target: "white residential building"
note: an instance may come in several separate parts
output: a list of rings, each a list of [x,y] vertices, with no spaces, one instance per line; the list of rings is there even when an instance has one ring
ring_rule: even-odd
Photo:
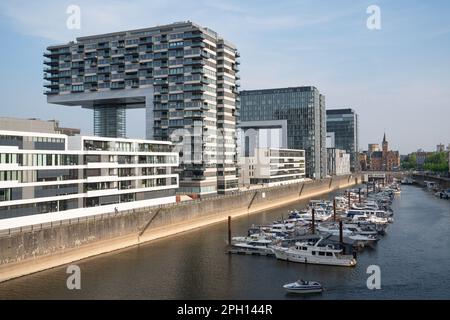
[[[327,163],[328,175],[332,176],[337,175],[337,176],[342,175],[351,174],[351,169],[350,154],[343,150],[335,148],[327,148]]]
[[[240,158],[241,168],[241,175],[240,177],[242,185],[259,184],[266,186],[272,186],[300,182],[304,180],[305,176],[305,150],[265,148],[256,148],[253,154],[250,156]]]
[[[178,154],[171,151],[172,142],[83,136],[68,136],[60,134],[37,133],[0,130],[0,228],[10,220],[19,221],[21,225],[40,223],[95,214],[175,202],[175,193],[178,186],[178,174],[173,173],[173,168],[178,166]]]

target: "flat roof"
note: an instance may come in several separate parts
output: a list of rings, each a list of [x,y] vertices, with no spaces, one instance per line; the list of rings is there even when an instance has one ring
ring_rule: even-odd
[[[84,140],[106,141],[129,142],[147,143],[160,144],[164,144],[171,145],[172,143],[171,141],[149,140],[142,139],[126,138],[116,138],[108,137],[94,136],[78,135],[71,138],[78,137]]]
[[[281,93],[286,92],[305,92],[319,90],[314,86],[297,86],[299,87],[294,87],[274,88],[264,89],[246,90],[240,91],[240,94],[243,95],[265,94],[269,94],[281,92]]]
[[[157,31],[161,29],[179,27],[190,27],[190,26],[199,28],[200,29],[205,29],[198,25],[189,21],[186,21],[182,22],[176,22],[169,24],[162,25],[151,27],[143,28],[128,30],[121,31],[109,33],[93,35],[89,36],[79,37],[76,38],[77,41],[82,41],[94,39],[98,38],[118,36],[123,36],[128,34],[131,35],[149,31]]]
[[[0,130],[0,135],[19,136],[33,136],[53,138],[70,138],[71,140],[76,139],[86,140],[105,141],[131,142],[145,143],[162,144],[172,145],[172,142],[168,141],[151,140],[128,138],[114,138],[108,137],[92,136],[80,135],[70,136],[63,134],[49,133],[33,132],[29,132],[6,130]]]
[[[38,137],[57,138],[66,138],[69,136],[62,134],[51,133],[35,132],[16,131],[10,130],[0,130],[0,135],[17,136],[31,136]]]
[[[354,114],[356,113],[355,110],[354,110],[350,108],[341,108],[339,109],[327,109],[326,112],[328,114]]]
[[[76,43],[75,41],[71,41],[65,44],[54,45],[46,47],[49,50],[56,49],[66,47],[81,42],[103,38],[113,37],[118,36],[128,36],[126,35],[134,36],[143,36],[141,33],[157,31],[164,29],[190,27],[197,28],[202,31],[209,35],[217,38],[217,40],[221,40],[227,45],[236,49],[235,45],[219,36],[217,32],[206,27],[201,26],[195,23],[188,20],[189,21],[184,21],[150,27],[128,30],[119,31],[115,32],[100,34],[85,36],[76,38]]]

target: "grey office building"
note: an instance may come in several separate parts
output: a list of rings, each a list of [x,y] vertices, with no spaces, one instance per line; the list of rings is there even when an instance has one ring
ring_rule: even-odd
[[[236,174],[236,137],[235,132],[239,101],[237,93],[239,55],[234,45],[220,37],[216,32],[188,21],[149,28],[83,37],[67,44],[48,47],[45,55],[45,73],[47,102],[70,106],[80,106],[94,110],[94,134],[98,136],[115,137],[126,137],[126,110],[130,108],[146,108],[146,139],[171,140],[180,155],[180,193],[204,195],[218,192],[223,193],[236,190],[238,181]]]
[[[345,151],[350,154],[350,158],[351,170],[354,171],[358,170],[359,165],[357,160],[358,152],[358,136],[359,132],[358,123],[358,116],[353,109],[348,108],[346,109],[332,109],[326,111],[327,117],[327,133],[334,133],[334,147]]]
[[[326,121],[325,98],[316,87],[308,86],[303,87],[296,87],[273,89],[241,91],[241,121],[256,121],[287,120],[287,147],[290,149],[304,149],[306,152],[306,175],[311,178],[324,178],[327,172],[326,167],[327,163],[326,140]]]

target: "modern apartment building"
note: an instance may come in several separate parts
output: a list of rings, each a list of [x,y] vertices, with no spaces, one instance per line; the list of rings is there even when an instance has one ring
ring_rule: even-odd
[[[308,86],[306,87],[293,87],[287,88],[241,91],[241,121],[258,121],[287,120],[287,148],[301,150],[305,150],[306,158],[306,175],[311,178],[323,178],[327,175],[326,164],[327,160],[326,147],[326,121],[325,98],[316,87]]]
[[[328,175],[333,176],[337,176],[349,174],[351,173],[350,154],[343,150],[335,148],[327,148],[327,165]]]
[[[83,37],[67,44],[48,47],[44,56],[47,101],[51,103],[94,109],[94,135],[112,137],[126,137],[126,108],[146,108],[146,139],[172,141],[180,155],[180,193],[193,194],[225,193],[237,189],[236,162],[236,141],[235,130],[240,100],[237,96],[239,55],[234,45],[220,37],[216,32],[188,21],[149,28]]]
[[[297,183],[303,181],[305,177],[305,151],[303,150],[264,148],[257,148],[251,155],[241,158],[241,173],[240,178],[243,186],[247,186],[253,184],[258,184],[266,186],[272,186],[293,183]]]
[[[358,116],[354,110],[349,108],[345,109],[332,109],[326,111],[327,119],[327,133],[334,133],[334,148],[345,150],[350,156],[351,170],[353,171],[358,170],[359,163],[358,160],[358,145],[359,141],[358,139],[359,131],[358,124]]]
[[[178,154],[172,151],[171,142],[114,138],[79,136],[70,136],[56,134],[10,131],[0,130],[0,219],[37,216],[42,218],[42,214],[53,214],[54,219],[62,219],[69,215],[81,216],[100,213],[175,202],[175,193],[178,186],[178,175],[172,171],[178,164]]]

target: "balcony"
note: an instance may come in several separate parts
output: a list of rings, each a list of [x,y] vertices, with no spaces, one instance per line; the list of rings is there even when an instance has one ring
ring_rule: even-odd
[[[183,38],[186,39],[191,39],[195,38],[202,39],[203,37],[201,33],[186,32],[185,34],[184,32]]]
[[[127,80],[125,84],[128,87],[134,88],[138,88],[139,86],[139,81],[135,81]]]
[[[44,59],[43,63],[46,65],[51,66],[58,66],[59,64],[59,60],[57,59]]]
[[[152,37],[143,37],[145,38],[141,38],[140,37],[139,42],[140,45],[145,44],[152,44]]]
[[[110,46],[109,42],[103,42],[105,43],[100,43],[98,44],[97,49],[105,49],[110,48]]]
[[[72,61],[83,60],[84,58],[84,54],[74,54],[76,55],[72,55]]]
[[[44,72],[51,73],[55,73],[59,72],[59,68],[54,66],[49,66],[51,67],[46,67],[44,68]]]
[[[123,82],[112,82],[110,88],[113,89],[124,89],[125,87],[125,83]]]
[[[128,48],[136,47],[138,46],[140,41],[138,40],[140,39],[127,39],[125,43],[125,47]]]
[[[125,64],[125,71],[128,72],[136,72],[139,68],[139,64]]]
[[[52,95],[59,94],[59,90],[47,90],[42,93],[45,95]]]
[[[51,80],[56,78],[57,79],[59,78],[59,74],[55,73],[57,74],[54,74],[44,73],[43,76],[44,79],[47,80]]]
[[[116,73],[118,74],[111,74],[111,80],[124,80],[124,74],[120,73]]]
[[[58,82],[50,82],[52,83],[48,83],[44,84],[44,87],[51,89],[58,89],[59,87],[59,86]]]
[[[53,57],[66,54],[70,54],[70,48],[68,47],[63,47],[63,48],[48,50],[45,52],[43,54],[44,57]]]

